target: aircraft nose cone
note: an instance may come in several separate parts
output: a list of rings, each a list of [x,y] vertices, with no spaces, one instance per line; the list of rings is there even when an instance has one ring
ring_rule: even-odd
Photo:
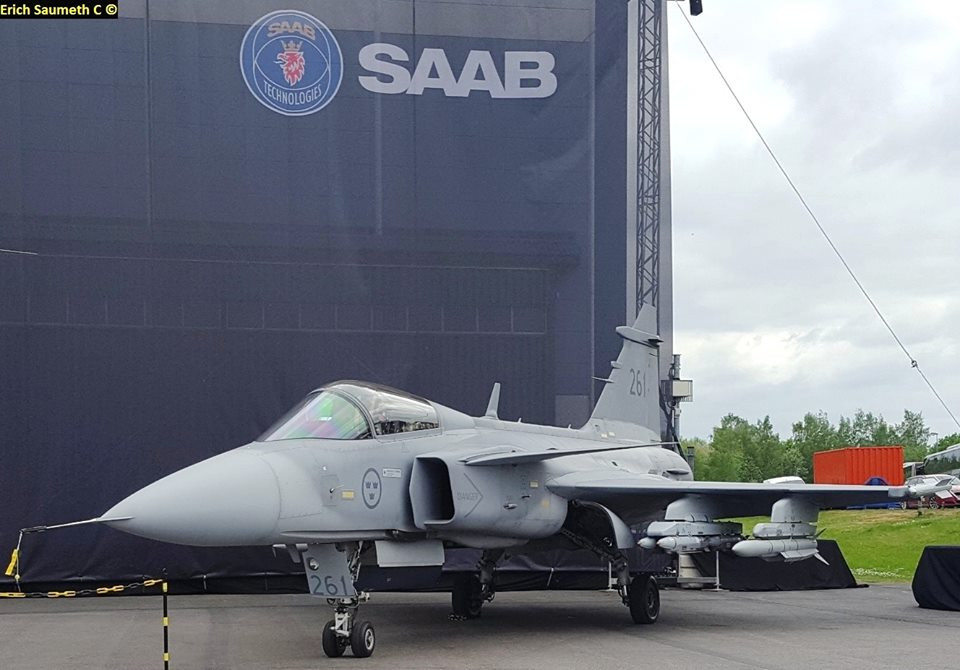
[[[256,454],[240,450],[234,450],[211,458],[174,473],[149,485],[126,498],[105,513],[103,517],[132,517],[107,523],[118,530],[160,541],[197,546],[231,546],[268,544],[277,524],[280,508],[280,494],[274,470]]]

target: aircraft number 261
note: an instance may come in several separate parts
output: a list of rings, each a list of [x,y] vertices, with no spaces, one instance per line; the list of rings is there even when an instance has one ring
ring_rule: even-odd
[[[340,575],[339,579],[329,575],[322,578],[319,575],[313,574],[309,576],[312,583],[311,592],[316,595],[334,597],[348,595],[348,588],[344,577]]]

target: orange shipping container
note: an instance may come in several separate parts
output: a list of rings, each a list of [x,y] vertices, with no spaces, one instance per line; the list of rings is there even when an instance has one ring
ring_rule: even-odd
[[[862,485],[872,477],[881,477],[890,485],[895,486],[903,484],[903,446],[869,446],[867,447],[850,447],[813,453],[813,467],[814,483],[823,484],[849,484]]]

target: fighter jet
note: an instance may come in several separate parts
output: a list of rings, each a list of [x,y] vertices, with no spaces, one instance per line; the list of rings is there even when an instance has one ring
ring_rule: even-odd
[[[717,551],[791,562],[817,555],[816,524],[819,509],[884,501],[905,493],[888,487],[810,485],[792,482],[767,484],[694,481],[689,463],[659,437],[658,335],[644,331],[642,320],[616,329],[623,346],[587,423],[577,429],[509,422],[498,418],[499,385],[495,385],[485,414],[476,418],[401,390],[359,381],[339,381],[317,388],[255,441],[180,470],[132,494],[96,519],[118,530],[164,542],[204,546],[259,545],[283,549],[304,566],[309,592],[329,600],[335,614],[322,631],[322,647],[329,657],[341,656],[349,646],[356,657],[371,655],[376,639],[373,625],[359,617],[359,606],[369,595],[356,590],[361,554],[372,550],[380,567],[442,565],[448,547],[466,547],[484,550],[475,573],[455,581],[452,598],[455,615],[473,619],[494,595],[496,565],[507,549],[512,555],[546,545],[589,549],[610,563],[619,594],[636,624],[653,624],[660,613],[659,585],[653,575],[632,573],[624,552],[637,546],[674,554]],[[756,525],[750,538],[743,535],[741,525],[721,520],[746,515],[770,515],[770,522]]]

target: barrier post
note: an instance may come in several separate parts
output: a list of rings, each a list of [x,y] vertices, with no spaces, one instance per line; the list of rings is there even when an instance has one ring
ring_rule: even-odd
[[[169,670],[169,628],[168,605],[168,582],[164,579],[162,583],[162,602],[163,616],[162,620],[163,628],[163,664],[164,670]]]

